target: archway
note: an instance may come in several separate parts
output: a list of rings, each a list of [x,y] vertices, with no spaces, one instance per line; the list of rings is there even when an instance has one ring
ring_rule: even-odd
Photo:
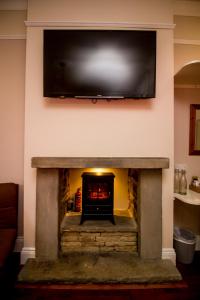
[[[195,60],[187,63],[176,73],[174,77],[174,81],[175,85],[200,85],[200,60]]]

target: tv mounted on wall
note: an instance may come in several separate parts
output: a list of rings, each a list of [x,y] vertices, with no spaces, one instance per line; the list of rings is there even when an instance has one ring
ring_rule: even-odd
[[[44,30],[44,50],[43,54],[44,82],[44,97],[63,98],[67,97],[111,99],[124,98],[151,98],[155,97],[156,66],[156,31],[128,30]]]

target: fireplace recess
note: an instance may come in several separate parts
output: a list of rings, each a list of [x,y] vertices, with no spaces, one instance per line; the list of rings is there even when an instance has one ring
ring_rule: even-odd
[[[89,219],[109,219],[114,224],[113,208],[114,188],[114,177],[115,177],[113,173],[100,173],[84,172],[82,175],[82,213],[80,225],[86,220]]]

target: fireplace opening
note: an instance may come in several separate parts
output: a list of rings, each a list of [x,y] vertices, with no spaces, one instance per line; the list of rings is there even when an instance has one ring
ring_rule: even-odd
[[[60,210],[60,247],[61,255],[67,255],[72,252],[77,252],[81,253],[86,252],[100,253],[119,252],[129,252],[137,254],[138,248],[137,204],[138,171],[136,169],[96,168],[62,169],[60,175],[60,195],[61,199]]]
[[[80,225],[86,220],[91,219],[107,219],[111,221],[115,225],[113,210],[114,188],[114,181],[115,175],[112,173],[100,173],[84,172],[82,175],[82,209],[81,220]]]
[[[60,218],[67,216],[79,216],[83,215],[83,222],[87,219],[93,219],[93,218],[101,220],[100,214],[102,214],[102,219],[111,219],[118,215],[134,218],[137,222],[137,191],[138,173],[137,169],[103,168],[77,168],[73,169],[60,169],[60,199],[61,205]]]

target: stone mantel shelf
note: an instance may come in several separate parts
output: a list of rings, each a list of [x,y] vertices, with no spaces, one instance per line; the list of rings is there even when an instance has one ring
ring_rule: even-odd
[[[169,168],[169,158],[151,157],[94,157],[33,157],[32,160],[32,165],[31,163],[32,168],[88,168],[93,167],[106,168],[125,168],[146,169],[165,169]]]

